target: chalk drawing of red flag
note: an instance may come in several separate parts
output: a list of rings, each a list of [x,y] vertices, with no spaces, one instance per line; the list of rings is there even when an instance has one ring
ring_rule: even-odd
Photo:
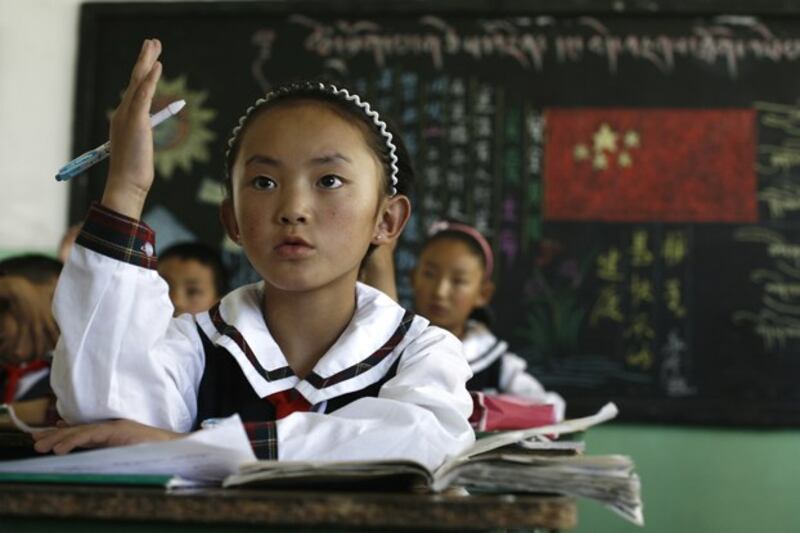
[[[544,191],[544,219],[549,220],[586,220],[616,222],[756,222],[758,217],[757,200],[755,111],[750,109],[582,108],[553,108],[545,110]]]

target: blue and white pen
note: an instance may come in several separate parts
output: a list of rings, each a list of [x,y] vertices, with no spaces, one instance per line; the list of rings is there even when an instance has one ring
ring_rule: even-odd
[[[94,165],[107,158],[110,153],[110,140],[102,145],[79,156],[68,163],[60,169],[56,175],[56,181],[66,181],[84,172]],[[151,116],[151,127],[154,128],[159,124],[169,118],[177,114],[186,104],[185,100],[178,100],[168,105],[164,108]]]

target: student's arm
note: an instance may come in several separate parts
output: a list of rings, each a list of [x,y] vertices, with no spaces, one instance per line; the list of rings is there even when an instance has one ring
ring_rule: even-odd
[[[167,285],[155,270],[154,234],[147,226],[95,204],[90,210],[70,257],[61,274],[54,299],[53,310],[62,332],[52,362],[51,382],[60,415],[71,424],[123,418],[174,431],[189,431],[196,413],[196,392],[202,374],[203,360],[202,344],[193,321],[188,315],[174,320]]]
[[[467,420],[472,408],[472,402],[464,384],[472,375],[461,353],[460,341],[440,328],[429,327],[404,350],[396,376],[385,383],[377,397],[363,398],[329,414],[295,413],[272,424],[249,424],[248,431],[258,457],[285,460],[315,460],[410,459],[422,463],[430,469],[437,467],[449,456],[453,456],[474,442],[474,433]]]
[[[157,274],[153,231],[138,221],[154,177],[152,133],[149,112],[161,68],[158,58],[162,50],[159,40],[145,40],[123,97],[111,120],[110,139],[112,150],[108,176],[101,204],[92,207],[60,278],[54,302],[54,311],[62,334],[54,355],[51,383],[57,396],[59,413],[70,423],[90,422],[112,418],[129,418],[142,423],[176,431],[186,431],[192,426],[196,408],[196,392],[203,364],[201,342],[190,317],[171,321],[172,311],[167,285]]]
[[[377,247],[367,259],[362,266],[359,277],[361,281],[385,293],[395,301],[398,301],[396,278],[396,273],[394,263],[394,251],[398,240],[394,239]]]

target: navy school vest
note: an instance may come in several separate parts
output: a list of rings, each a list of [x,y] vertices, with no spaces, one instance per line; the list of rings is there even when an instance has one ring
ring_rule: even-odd
[[[466,384],[467,389],[471,391],[477,391],[494,390],[500,392],[500,379],[503,357],[501,353],[489,366],[474,374],[472,378]],[[499,341],[485,352],[487,354],[495,349],[499,343]]]

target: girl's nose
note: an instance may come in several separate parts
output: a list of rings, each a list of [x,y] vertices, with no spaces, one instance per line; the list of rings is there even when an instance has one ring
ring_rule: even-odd
[[[297,224],[302,224],[307,222],[307,219],[305,215],[296,211],[292,211],[283,213],[280,218],[281,223],[290,225]]]
[[[444,298],[447,296],[449,289],[449,282],[444,278],[440,278],[442,279],[437,280],[435,284],[434,291],[434,295],[440,298]]]
[[[297,187],[287,187],[281,199],[281,206],[278,212],[280,223],[287,225],[304,224],[308,222],[308,201],[306,192]]]

